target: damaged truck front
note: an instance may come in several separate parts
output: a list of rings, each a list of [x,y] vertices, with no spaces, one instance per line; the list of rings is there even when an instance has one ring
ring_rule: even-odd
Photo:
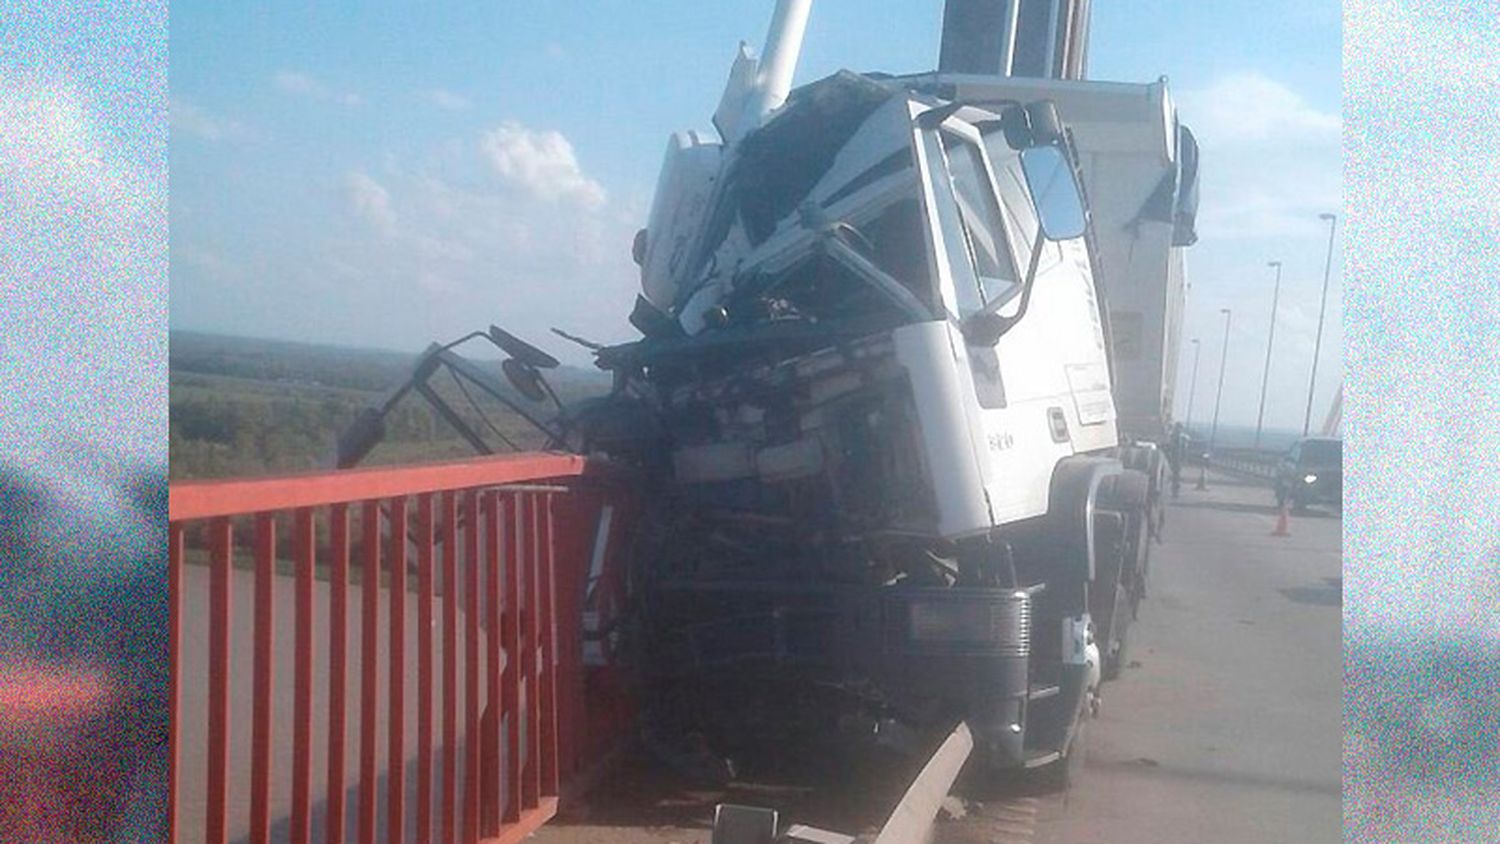
[[[673,138],[647,230],[636,240],[644,290],[631,317],[643,340],[597,351],[599,365],[615,374],[614,394],[574,417],[574,447],[642,465],[652,514],[636,556],[643,661],[657,720],[699,732],[724,749],[774,727],[852,725],[871,731],[943,729],[964,718],[992,766],[1066,768],[1071,749],[1138,599],[1133,562],[1146,548],[1145,477],[1109,456],[1118,444],[1105,312],[1093,272],[1094,248],[1070,135],[1050,101],[971,106],[916,92],[890,79],[841,73],[797,90],[768,122],[720,145],[688,134]]]
[[[1182,250],[1194,240],[1197,146],[1178,120],[1165,86],[1024,79],[971,70],[906,77],[844,73],[789,90],[810,0],[779,0],[762,60],[742,47],[714,119],[717,140],[686,132],[671,139],[648,223],[633,246],[643,285],[630,319],[643,339],[608,348],[583,341],[614,380],[610,395],[567,406],[541,376],[559,360],[496,327],[427,350],[409,378],[359,418],[340,441],[338,465],[356,464],[381,436],[383,416],[409,392],[422,396],[481,453],[491,451],[484,437],[427,382],[441,366],[544,430],[547,444],[637,467],[644,517],[630,556],[630,611],[584,630],[614,657],[636,656],[652,736],[729,756],[776,733],[825,735],[836,725],[900,742],[968,722],[980,757],[994,769],[1029,768],[1066,778],[1102,682],[1120,671],[1127,628],[1143,595],[1151,535],[1161,524],[1162,443],[1169,428],[1183,293]],[[451,350],[479,337],[502,349],[511,390]],[[538,420],[522,402],[555,404],[556,420]]]

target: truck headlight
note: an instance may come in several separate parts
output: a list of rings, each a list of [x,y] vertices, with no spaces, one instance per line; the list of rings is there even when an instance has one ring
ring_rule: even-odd
[[[987,653],[1023,656],[1029,653],[1030,627],[1030,597],[1024,593],[982,598],[959,596],[909,600],[907,607],[907,638],[911,645],[937,646],[941,649],[957,646],[966,651],[975,647]]]
[[[1316,482],[1319,477],[1315,474],[1308,474],[1303,477],[1304,483],[1308,484],[1312,484]]]

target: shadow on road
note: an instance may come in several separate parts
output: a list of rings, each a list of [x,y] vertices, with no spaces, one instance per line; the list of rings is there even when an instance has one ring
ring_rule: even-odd
[[[1190,501],[1178,500],[1171,503],[1171,507],[1192,510],[1211,510],[1223,512],[1276,516],[1279,509],[1270,500],[1265,505],[1237,502],[1211,501]],[[1343,517],[1338,510],[1305,509],[1291,513],[1295,519],[1339,520]]]
[[[1206,481],[1210,492],[1216,486],[1240,488],[1255,487],[1270,489],[1269,481],[1263,478],[1247,476],[1211,473]],[[1198,474],[1197,469],[1182,472],[1181,483],[1181,494],[1186,496],[1200,491],[1195,488],[1198,481]]]
[[[1153,778],[1171,778],[1224,787],[1245,788],[1299,794],[1313,793],[1328,796],[1341,796],[1341,785],[1290,776],[1277,776],[1245,771],[1219,770],[1197,766],[1185,766],[1165,764],[1153,759],[1140,758],[1131,760],[1090,761],[1091,766],[1104,770],[1128,770],[1139,776]]]
[[[1342,577],[1337,578],[1324,578],[1324,582],[1318,585],[1284,588],[1277,590],[1292,602],[1317,606],[1337,607],[1342,605]]]

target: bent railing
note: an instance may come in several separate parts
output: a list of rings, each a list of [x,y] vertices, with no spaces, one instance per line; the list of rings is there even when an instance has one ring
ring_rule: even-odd
[[[623,607],[620,571],[632,507],[617,476],[578,456],[535,453],[418,466],[361,469],[262,479],[178,483],[171,488],[171,646],[173,658],[173,840],[344,841],[350,831],[361,841],[516,842],[554,815],[560,791],[609,748],[630,724],[627,688],[606,650],[594,646],[584,660],[585,616],[597,623]]]

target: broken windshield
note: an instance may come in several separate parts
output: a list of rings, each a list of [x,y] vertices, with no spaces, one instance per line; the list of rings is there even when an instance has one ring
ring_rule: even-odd
[[[979,147],[955,135],[943,133],[944,146],[965,235],[977,277],[977,299],[970,296],[967,290],[958,291],[962,311],[972,312],[997,299],[1004,297],[1018,281],[1006,240],[1006,234],[999,207]]]

